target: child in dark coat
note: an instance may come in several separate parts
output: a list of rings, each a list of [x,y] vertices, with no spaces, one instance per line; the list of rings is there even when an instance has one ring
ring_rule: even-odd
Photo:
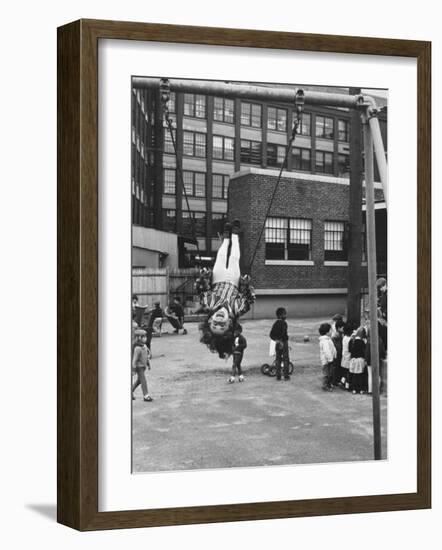
[[[365,367],[366,363],[365,361],[366,343],[366,332],[365,328],[361,327],[357,331],[355,337],[349,342],[349,349],[351,357],[349,366],[350,382],[350,389],[353,394],[361,393],[360,394],[366,393],[366,371]]]
[[[281,381],[281,363],[283,366],[283,374],[285,380],[290,380],[289,369],[289,357],[288,334],[288,326],[286,321],[287,313],[286,309],[280,306],[276,311],[277,320],[273,324],[270,334],[270,338],[275,341],[276,361],[276,379]]]
[[[240,324],[237,324],[234,331],[233,363],[232,368],[232,374],[228,381],[231,383],[235,382],[235,378],[236,372],[238,375],[238,382],[244,382],[244,377],[242,373],[241,364],[243,357],[244,351],[247,346],[247,342],[244,336],[242,336],[242,328]]]

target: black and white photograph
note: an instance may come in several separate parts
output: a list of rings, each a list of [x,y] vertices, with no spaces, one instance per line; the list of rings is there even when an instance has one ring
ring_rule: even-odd
[[[381,460],[388,459],[387,216],[388,192],[387,146],[388,90],[303,84],[178,79],[170,75],[131,77],[132,303],[132,339],[130,352],[132,405],[132,469],[133,473],[212,469],[241,468]]]

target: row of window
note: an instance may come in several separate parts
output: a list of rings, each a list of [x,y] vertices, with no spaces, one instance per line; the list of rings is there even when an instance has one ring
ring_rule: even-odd
[[[269,217],[266,221],[265,230],[265,260],[283,260],[308,261],[312,259],[312,219],[286,218]],[[324,221],[324,261],[347,261],[347,245],[346,224],[342,221]],[[182,233],[201,237],[206,237],[206,213],[199,211],[182,211]],[[170,231],[176,231],[176,209],[163,209],[163,221],[164,229]],[[212,213],[210,234],[213,238],[222,232],[222,226],[225,220],[225,214],[217,213]]]
[[[312,256],[312,219],[290,218],[281,218],[271,217],[266,219],[265,232],[265,256],[266,260],[292,260],[305,261],[311,260]],[[347,240],[345,227],[345,222],[339,221],[326,221],[324,224],[324,261],[347,261]]]
[[[182,233],[191,236],[195,235],[198,237],[205,237],[207,232],[206,225],[207,221],[206,212],[198,211],[185,211],[183,209],[182,216]],[[174,232],[176,231],[176,209],[163,209],[163,226],[164,230]],[[226,215],[221,213],[212,213],[211,222],[210,233],[212,237],[215,237],[222,232],[223,227]]]
[[[243,127],[262,128],[262,105],[248,102],[241,102],[240,122]],[[205,119],[207,115],[206,110],[206,96],[199,94],[184,94],[184,116]],[[235,115],[234,110],[234,100],[225,98],[215,97],[213,118],[215,121],[233,124]],[[288,113],[287,109],[276,107],[267,107],[267,129],[275,131],[287,132],[287,119]],[[335,119],[331,117],[316,115],[315,120],[315,135],[320,138],[327,139],[333,139],[335,134]],[[338,119],[337,124],[338,140],[349,142],[349,120]],[[301,135],[311,136],[311,114],[305,113],[302,117],[301,125],[299,130]],[[176,95],[172,92],[169,104],[170,113],[176,113]]]
[[[206,134],[188,131],[183,131],[183,155],[202,158],[206,158]],[[242,139],[240,143],[240,163],[262,165],[262,142]],[[234,138],[223,136],[213,135],[213,158],[217,160],[234,161]],[[301,171],[312,171],[311,149],[295,147],[292,150],[292,168]],[[316,173],[334,174],[333,153],[316,149],[314,168]],[[281,166],[285,159],[286,147],[277,144],[267,143],[267,166]],[[349,174],[349,154],[338,154],[338,175],[343,176]],[[169,131],[165,136],[164,151],[168,153],[175,153]]]
[[[184,170],[182,173],[185,192],[187,196],[206,198],[206,173]],[[227,199],[228,195],[229,177],[228,175],[218,174],[212,174],[212,198],[217,199]],[[164,193],[176,195],[176,169],[164,169]]]

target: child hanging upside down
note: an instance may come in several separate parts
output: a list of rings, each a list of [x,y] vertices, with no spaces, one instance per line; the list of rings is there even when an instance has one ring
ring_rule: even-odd
[[[201,342],[207,345],[211,352],[218,353],[220,358],[225,358],[233,353],[234,345],[234,332],[238,325],[238,318],[248,312],[255,299],[254,289],[250,286],[250,277],[246,275],[242,277],[240,271],[239,221],[235,220],[232,225],[227,222],[224,227],[223,242],[218,251],[212,274],[207,268],[202,270],[196,284],[197,291],[200,295],[201,309],[208,314],[205,320],[200,326],[201,336]]]

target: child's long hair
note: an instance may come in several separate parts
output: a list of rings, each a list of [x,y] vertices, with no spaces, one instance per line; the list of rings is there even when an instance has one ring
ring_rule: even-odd
[[[200,334],[201,334],[200,342],[207,345],[207,346],[212,353],[217,353],[221,359],[229,357],[233,353],[234,343],[234,332],[238,326],[242,326],[236,320],[232,320],[231,326],[224,334],[220,335],[213,334],[210,328],[209,321],[211,314],[199,325]]]

